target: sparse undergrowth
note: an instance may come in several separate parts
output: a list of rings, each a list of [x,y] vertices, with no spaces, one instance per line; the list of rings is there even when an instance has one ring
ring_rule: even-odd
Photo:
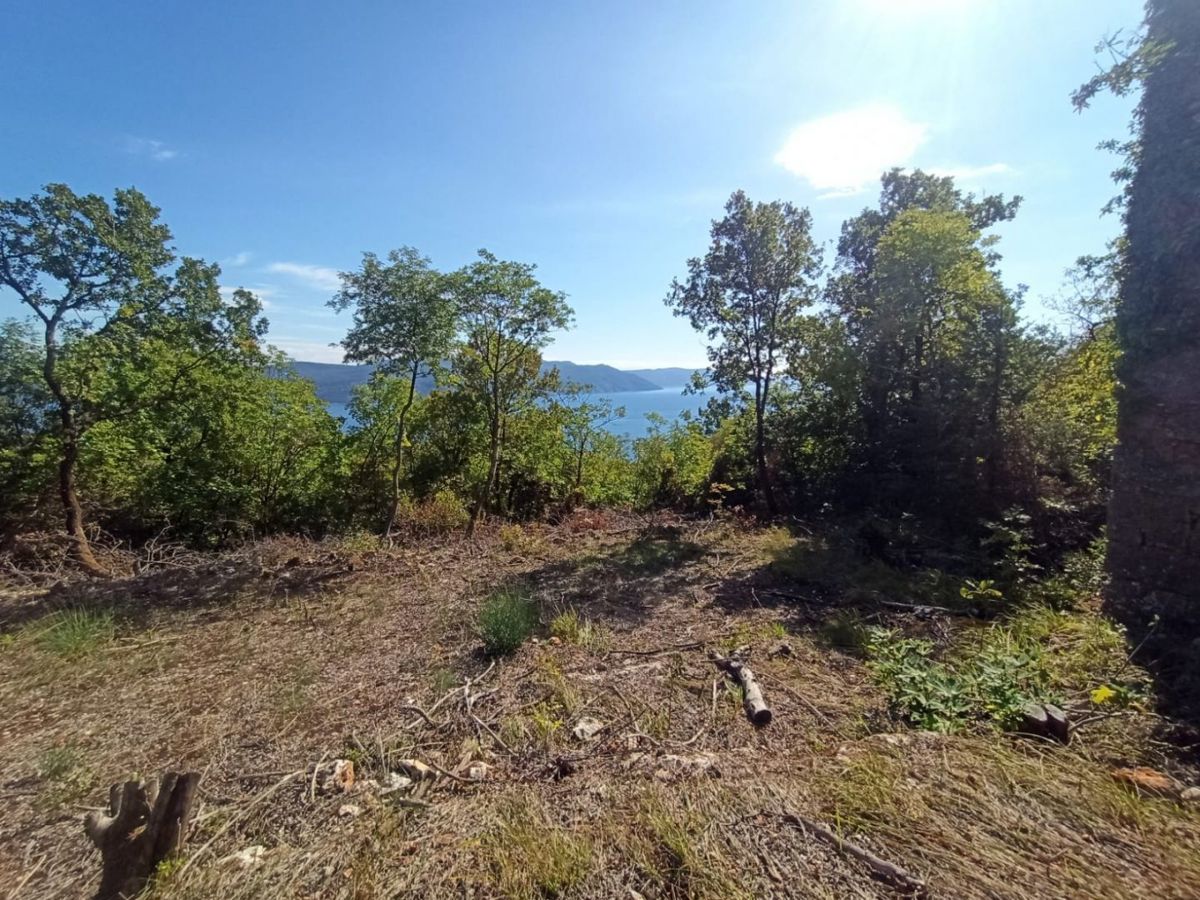
[[[479,896],[548,897],[891,897],[863,868],[780,818],[789,811],[816,820],[929,882],[932,896],[982,898],[1196,896],[1200,891],[1200,812],[1169,798],[1136,794],[1109,777],[1114,766],[1150,765],[1189,785],[1197,776],[1161,739],[1162,722],[1144,713],[1146,684],[1121,634],[1081,599],[1064,612],[1044,605],[1013,606],[983,620],[871,604],[854,570],[854,554],[830,542],[844,587],[808,595],[805,583],[769,564],[813,537],[709,521],[635,530],[610,520],[605,527],[545,534],[537,560],[494,539],[469,548],[453,542],[377,549],[351,574],[305,582],[305,573],[343,572],[337,553],[363,553],[358,539],[335,551],[289,541],[248,554],[247,579],[191,573],[78,588],[58,601],[71,612],[29,616],[26,601],[0,607],[9,637],[0,653],[0,702],[10,714],[0,755],[0,787],[11,793],[0,838],[0,873],[32,897],[65,898],[88,893],[98,867],[84,849],[76,807],[99,804],[111,782],[173,766],[206,772],[191,851],[216,841],[194,864],[164,869],[154,896],[178,898]],[[346,796],[313,790],[312,767],[335,757],[352,760],[362,784],[383,783],[404,759],[421,759],[448,772],[398,794],[377,796],[369,786]],[[1054,699],[1082,723],[1070,747],[1053,746],[1000,732],[1024,698]],[[756,731],[744,718],[738,688],[714,669],[706,653],[745,648],[776,715],[770,727]],[[247,869],[222,859],[262,845],[262,861]],[[896,594],[912,601],[929,578],[919,574]],[[532,641],[546,608],[549,640]]]

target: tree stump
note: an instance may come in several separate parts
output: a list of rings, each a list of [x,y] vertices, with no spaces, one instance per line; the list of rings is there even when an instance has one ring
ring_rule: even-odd
[[[102,854],[102,878],[95,900],[116,900],[137,895],[151,878],[158,864],[179,854],[186,839],[199,773],[165,772],[161,778],[115,784],[110,789],[108,814],[89,812],[84,819],[85,832]]]
[[[1031,702],[1025,705],[1022,711],[1022,718],[1019,728],[1020,732],[1054,740],[1065,745],[1070,742],[1070,724],[1067,714],[1056,705]]]

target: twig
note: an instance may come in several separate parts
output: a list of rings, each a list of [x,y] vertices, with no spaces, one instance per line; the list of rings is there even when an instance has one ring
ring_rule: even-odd
[[[699,649],[704,646],[704,641],[696,641],[683,644],[679,644],[647,650],[617,649],[612,649],[606,652],[610,654],[648,656],[664,654],[674,652]]]
[[[184,863],[179,871],[180,877],[218,840],[231,828],[245,819],[251,811],[281,788],[296,778],[303,775],[306,770],[302,769],[290,773],[254,798],[248,805],[223,826],[203,845],[191,856]]]
[[[39,870],[48,857],[44,855],[25,875],[16,885],[8,896],[8,900],[14,900],[25,886]]]
[[[471,784],[475,784],[471,779],[460,776],[444,768],[435,762],[429,761],[426,764],[437,773],[460,783]]]
[[[315,799],[318,776],[322,766],[329,754],[325,751],[314,768],[309,793],[309,799],[310,803],[315,803]]]
[[[817,718],[833,731],[840,735],[844,732],[835,726],[828,716],[803,695],[791,688],[776,677],[759,673],[758,678],[764,678],[790,696],[807,707]]]
[[[924,882],[904,869],[872,853],[859,845],[839,836],[827,828],[813,821],[793,813],[777,814],[786,823],[826,842],[842,853],[851,856],[867,865],[875,876],[885,881],[910,891],[919,896],[925,896],[927,889]]]
[[[472,714],[472,718],[476,724],[486,730],[491,737],[499,744],[501,748],[511,755],[517,755],[488,724],[478,717]]]
[[[408,711],[415,712],[420,715],[422,719],[431,726],[440,729],[444,724],[437,721],[420,706],[413,704],[406,704],[399,707],[400,711]]]

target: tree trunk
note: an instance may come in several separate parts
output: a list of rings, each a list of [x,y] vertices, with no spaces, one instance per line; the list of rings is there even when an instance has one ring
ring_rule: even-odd
[[[64,429],[62,455],[59,465],[59,491],[64,510],[66,531],[71,540],[71,551],[74,558],[86,574],[102,578],[108,574],[95,557],[83,526],[83,510],[77,494],[75,476],[79,452],[78,438],[73,425]],[[68,420],[69,413],[62,417]]]
[[[83,511],[76,488],[76,471],[79,455],[79,427],[72,402],[66,395],[57,371],[58,352],[57,335],[57,318],[51,318],[46,324],[44,341],[45,349],[43,376],[58,406],[62,443],[62,447],[58,470],[59,493],[64,512],[65,528],[71,542],[71,555],[87,575],[102,577],[108,574],[95,557],[83,526]]]
[[[395,446],[395,457],[391,477],[391,496],[387,523],[383,533],[386,538],[390,538],[395,525],[400,499],[400,484],[403,467],[404,451],[404,446],[407,440],[406,419],[415,399],[415,387],[419,371],[415,366],[411,373],[410,382],[410,388],[406,402],[400,413],[397,424],[397,434]]]
[[[477,523],[483,512],[488,500],[491,496],[494,489],[499,466],[500,450],[500,429],[498,419],[494,419],[491,425],[490,438],[490,459],[488,476],[477,498],[470,517],[467,529],[467,537],[473,536]]]
[[[769,515],[773,517],[779,513],[766,462],[765,431],[765,414],[769,382],[761,385],[756,382],[755,391],[755,456],[757,481]]]
[[[1200,5],[1194,0],[1151,0],[1147,15],[1149,40],[1170,41],[1174,46],[1146,78],[1141,106],[1142,119],[1140,159],[1129,193],[1127,262],[1117,320],[1120,348],[1118,426],[1109,517],[1109,608],[1128,625],[1134,645],[1141,643],[1144,658],[1157,668],[1163,698],[1179,713],[1200,715],[1200,386],[1200,135]]]

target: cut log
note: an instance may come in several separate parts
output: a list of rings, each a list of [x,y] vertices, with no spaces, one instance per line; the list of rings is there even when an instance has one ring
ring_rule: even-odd
[[[743,691],[745,712],[750,721],[757,726],[765,726],[771,722],[773,715],[764,698],[760,687],[751,670],[741,661],[732,657],[724,657],[714,653],[711,658],[714,665],[738,682]]]
[[[84,818],[84,830],[102,855],[102,877],[96,900],[136,896],[150,879],[159,863],[178,856],[186,839],[199,773],[166,772],[160,779],[150,779],[145,782],[130,781],[110,787],[109,814],[90,812]]]
[[[1066,712],[1052,704],[1030,703],[1025,705],[1022,711],[1022,720],[1018,730],[1022,733],[1033,735],[1057,741],[1066,745],[1070,739],[1070,725]]]

